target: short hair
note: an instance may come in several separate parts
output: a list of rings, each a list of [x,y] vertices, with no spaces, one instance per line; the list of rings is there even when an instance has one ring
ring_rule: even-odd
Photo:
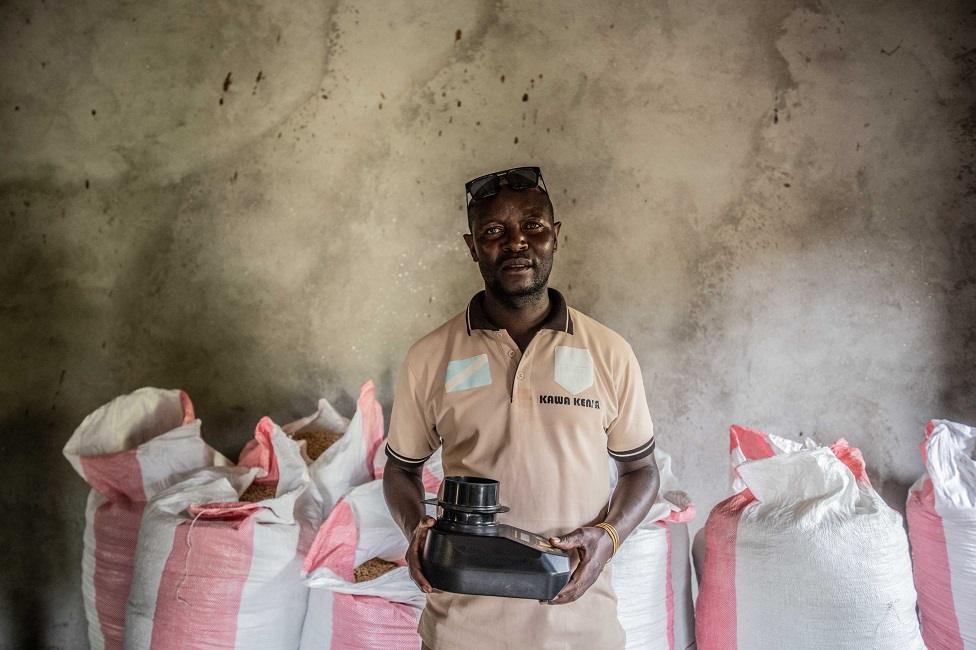
[[[467,209],[467,215],[469,232],[471,232],[474,221],[480,209],[491,202],[497,197],[491,197],[481,201],[468,204]],[[543,207],[552,221],[555,221],[553,204],[547,192],[538,187],[538,189],[543,198]],[[527,191],[525,190],[516,190],[519,191]]]

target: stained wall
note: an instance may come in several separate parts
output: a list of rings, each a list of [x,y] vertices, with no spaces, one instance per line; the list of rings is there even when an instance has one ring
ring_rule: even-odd
[[[85,646],[79,585],[85,487],[60,453],[82,416],[114,396],[144,385],[184,388],[193,397],[211,443],[234,455],[261,414],[284,420],[306,413],[321,395],[350,410],[360,381],[373,377],[388,415],[398,364],[410,343],[463,308],[480,279],[464,248],[463,180],[490,170],[533,162],[543,167],[563,233],[552,282],[574,305],[624,334],[640,358],[659,439],[704,516],[727,492],[727,426],[737,422],[791,437],[847,438],[864,451],[872,478],[896,507],[922,469],[916,447],[928,417],[974,421],[974,252],[975,16],[964,2],[480,2],[159,2],[7,2],[0,27],[0,256],[0,410],[4,567],[0,593],[0,639],[10,645]]]

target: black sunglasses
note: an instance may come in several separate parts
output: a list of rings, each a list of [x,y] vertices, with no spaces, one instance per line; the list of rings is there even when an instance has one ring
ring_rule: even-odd
[[[469,197],[468,205],[495,195],[499,192],[502,180],[505,180],[508,187],[514,190],[524,190],[539,187],[543,192],[548,193],[539,167],[518,167],[510,169],[491,173],[481,176],[469,181],[465,185],[466,193]]]

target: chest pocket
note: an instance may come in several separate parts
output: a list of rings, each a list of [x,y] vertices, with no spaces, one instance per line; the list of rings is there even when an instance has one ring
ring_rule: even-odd
[[[487,354],[481,354],[469,358],[449,361],[445,375],[445,392],[449,393],[487,386],[491,384],[491,374]]]
[[[564,346],[556,346],[554,362],[554,378],[555,382],[572,394],[575,395],[590,387],[593,383],[593,362],[589,350],[585,348],[576,348]]]

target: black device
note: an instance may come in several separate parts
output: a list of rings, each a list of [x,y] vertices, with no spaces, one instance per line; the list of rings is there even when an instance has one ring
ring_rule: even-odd
[[[496,522],[496,515],[510,510],[499,504],[499,482],[492,479],[462,476],[451,476],[444,479],[442,497],[423,501],[442,509],[435,525],[429,530],[421,558],[421,565],[424,575],[435,589],[456,593],[547,600],[551,600],[568,581],[571,572],[570,559],[567,553],[550,545],[547,539],[537,534]]]

